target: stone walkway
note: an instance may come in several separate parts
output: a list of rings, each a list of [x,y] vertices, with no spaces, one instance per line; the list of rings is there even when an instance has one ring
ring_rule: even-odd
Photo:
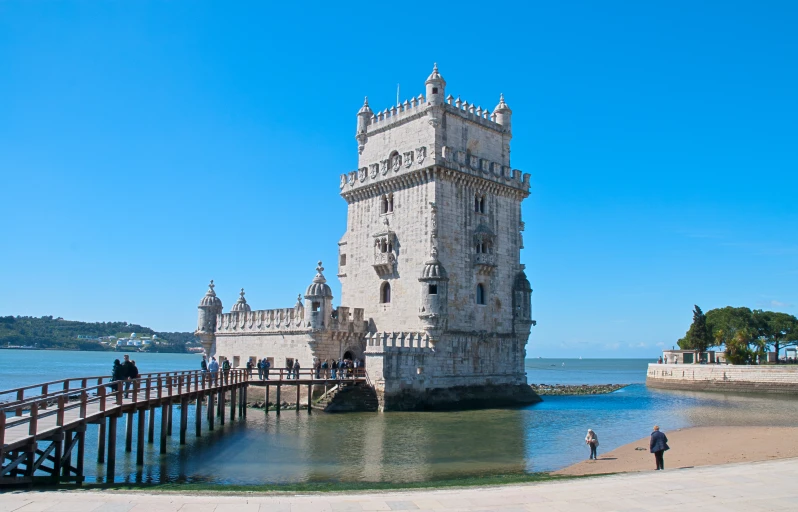
[[[680,511],[785,511],[798,509],[798,458],[784,460],[588,478],[556,482],[483,488],[469,488],[405,492],[299,495],[246,495],[242,496],[149,494],[139,493],[106,493],[93,491],[19,492],[0,494],[0,512],[84,512],[306,512],[419,510],[498,511]]]

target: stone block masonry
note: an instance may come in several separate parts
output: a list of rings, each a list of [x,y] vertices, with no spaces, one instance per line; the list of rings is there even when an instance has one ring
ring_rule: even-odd
[[[699,391],[739,392],[789,394],[798,392],[798,366],[786,365],[713,365],[691,364],[649,364],[646,385],[651,388]]]

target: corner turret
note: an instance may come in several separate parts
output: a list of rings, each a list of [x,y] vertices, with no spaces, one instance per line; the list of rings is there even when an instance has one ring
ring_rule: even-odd
[[[524,334],[528,337],[531,329],[536,323],[531,317],[531,297],[532,289],[523,268],[515,277],[513,288],[513,314],[514,330],[520,334]]]
[[[368,103],[368,98],[365,97],[363,106],[362,106],[357,115],[357,126],[356,139],[358,142],[358,152],[362,153],[367,140],[367,129],[370,121],[373,115],[373,112]]]
[[[431,258],[426,262],[418,279],[421,284],[421,306],[419,310],[419,317],[427,334],[433,339],[438,339],[447,326],[448,316],[448,276],[444,267],[437,258],[437,249],[433,247],[431,251]]]
[[[207,355],[211,356],[211,351],[215,338],[217,315],[222,314],[222,302],[216,295],[214,289],[215,285],[211,279],[207,293],[201,300],[198,306],[198,323],[195,335],[200,338],[201,343]]]
[[[500,100],[499,104],[495,107],[494,111],[495,119],[496,123],[502,126],[507,133],[511,134],[511,119],[512,111],[506,103],[504,99],[503,94],[500,94]]]
[[[316,269],[317,273],[312,282],[307,289],[305,295],[305,313],[309,319],[309,326],[315,330],[327,327],[332,311],[332,301],[333,297],[331,289],[326,283],[326,279],[323,275],[323,269],[322,263],[320,260]]]
[[[426,87],[426,99],[429,106],[436,106],[444,104],[446,82],[438,71],[437,64],[435,64],[431,74],[427,79],[425,83]]]
[[[246,301],[245,296],[244,298],[245,293],[243,288],[241,288],[239,299],[237,301],[231,309],[231,312],[247,312],[251,311],[251,308]]]

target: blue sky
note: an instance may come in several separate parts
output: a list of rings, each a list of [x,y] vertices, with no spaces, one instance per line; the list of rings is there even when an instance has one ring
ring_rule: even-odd
[[[338,195],[338,175],[356,167],[355,115],[365,94],[377,110],[393,105],[399,83],[403,99],[420,94],[433,62],[437,62],[452,94],[492,109],[501,91],[514,112],[512,166],[532,174],[531,196],[524,202],[525,245],[522,258],[533,286],[534,327],[528,348],[529,356],[652,357],[686,332],[694,303],[706,310],[731,304],[798,313],[798,202],[798,2],[531,2],[484,4],[319,3],[170,1],[102,2],[0,1],[0,174],[4,235],[0,240],[0,315],[55,315],[85,321],[126,320],[162,330],[194,330],[198,303],[212,277],[227,309],[243,285],[254,308],[288,307],[312,279],[318,258],[334,267],[338,240],[345,230],[345,203]],[[340,295],[334,270],[327,273],[336,296]]]

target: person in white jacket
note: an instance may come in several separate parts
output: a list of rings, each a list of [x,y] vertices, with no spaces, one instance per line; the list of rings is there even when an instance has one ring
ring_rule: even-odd
[[[212,385],[215,385],[218,376],[219,368],[219,364],[214,356],[211,361],[208,367],[210,374]]]
[[[596,434],[592,429],[588,429],[585,439],[586,444],[590,447],[590,455],[589,459],[593,459],[593,460],[597,459],[597,448],[599,444],[598,438]]]

